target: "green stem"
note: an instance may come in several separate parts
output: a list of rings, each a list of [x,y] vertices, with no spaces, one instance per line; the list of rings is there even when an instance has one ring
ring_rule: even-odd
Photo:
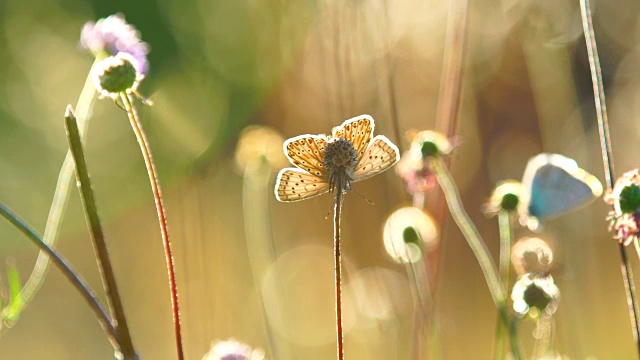
[[[334,215],[334,257],[335,279],[336,312],[337,343],[338,359],[344,360],[344,345],[342,317],[342,301],[341,278],[341,226],[341,212],[343,196],[342,189],[338,188],[336,191]]]
[[[136,110],[131,101],[130,94],[122,93],[120,97],[127,113],[134,133],[139,144],[147,170],[154,198],[163,242],[168,273],[172,309],[176,344],[178,359],[183,360],[184,356],[183,348],[179,306],[174,262],[171,245],[169,238],[165,208],[164,207],[160,186],[148,141],[144,132]]]
[[[502,286],[505,293],[508,293],[510,282],[511,254],[512,238],[511,217],[511,213],[506,210],[499,210],[498,216],[500,239],[500,258],[499,265],[500,277],[502,281]]]
[[[121,348],[123,359],[137,359],[125,315],[111,263],[94,196],[92,189],[77,122],[70,105],[68,105],[65,115],[65,126],[71,152],[75,162],[76,174],[82,202],[97,260],[111,315],[115,322],[115,328]]]
[[[35,231],[0,201],[0,214],[4,217],[33,242],[39,249],[53,260],[53,262],[68,279],[89,305],[101,326],[105,331],[109,340],[116,351],[120,349],[116,332],[108,316],[99,301],[96,297],[94,292],[67,263],[65,259],[58,254],[37,235]]]
[[[73,161],[69,150],[66,155],[62,166],[59,173],[52,202],[44,231],[43,241],[53,248],[59,234],[60,226],[64,217],[70,194],[69,189],[74,169]],[[34,297],[40,287],[44,282],[44,278],[48,269],[49,257],[45,252],[40,252],[38,256],[32,272],[26,282],[21,291],[21,296],[22,300],[21,306],[14,309],[16,317],[8,320],[13,324],[17,321],[17,317],[21,311],[25,309]],[[88,76],[78,100],[77,107],[77,116],[81,129],[81,137],[84,139],[87,130],[93,107],[97,94],[90,75]],[[97,58],[94,64],[100,60]]]
[[[432,157],[431,162],[436,173],[436,178],[444,194],[447,205],[454,220],[460,229],[477,259],[479,263],[495,305],[504,324],[508,328],[510,320],[506,310],[506,300],[504,291],[499,281],[498,272],[486,246],[477,229],[462,206],[458,190],[450,174],[441,158],[437,157]],[[520,357],[517,345],[512,351],[515,359],[520,359]],[[512,344],[517,342],[512,338]]]
[[[607,187],[610,191],[615,181],[613,159],[611,145],[605,95],[598,52],[596,42],[590,3],[589,0],[580,0],[582,22],[592,78],[595,105],[600,138],[601,150]],[[631,322],[632,332],[638,353],[640,354],[640,315],[638,314],[636,294],[632,271],[627,256],[626,249],[622,243],[619,243],[620,265],[626,296],[628,311]]]
[[[458,191],[446,167],[440,158],[434,158],[431,160],[435,171],[437,180],[444,193],[447,204],[454,220],[460,229],[477,259],[479,263],[492,296],[494,302],[497,307],[504,304],[505,300],[504,292],[500,284],[497,271],[488,250],[477,229],[463,208]]]
[[[253,161],[246,165],[243,180],[243,207],[245,234],[250,265],[261,308],[264,329],[268,342],[269,359],[289,358],[290,356],[280,355],[276,345],[273,332],[269,324],[265,303],[260,284],[264,275],[268,271],[270,266],[275,263],[276,257],[273,240],[271,234],[268,197],[273,193],[269,189],[269,183],[271,179],[271,168],[267,161]],[[280,280],[278,276],[278,285]]]
[[[506,210],[500,210],[498,214],[500,241],[500,248],[499,271],[502,289],[507,294],[508,294],[510,282],[510,265],[512,237],[511,220],[510,212]],[[505,336],[509,328],[501,321],[500,317],[498,317],[496,326],[495,349],[495,359],[504,359],[506,356],[507,346],[506,348]]]

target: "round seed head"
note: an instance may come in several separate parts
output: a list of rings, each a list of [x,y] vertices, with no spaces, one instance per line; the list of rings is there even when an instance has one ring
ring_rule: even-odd
[[[115,99],[122,93],[130,93],[135,92],[139,84],[143,77],[136,69],[136,61],[134,57],[127,53],[119,53],[115,56],[109,57],[96,64],[92,70],[92,76],[94,84],[99,93],[103,96]]]
[[[329,172],[335,171],[339,168],[345,168],[349,173],[353,171],[357,163],[357,155],[354,147],[351,142],[343,138],[332,138],[327,141],[327,143],[323,159],[324,168]]]

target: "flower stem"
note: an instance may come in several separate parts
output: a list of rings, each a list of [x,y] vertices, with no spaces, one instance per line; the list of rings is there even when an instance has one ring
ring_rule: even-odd
[[[496,306],[503,304],[505,300],[504,292],[498,279],[498,274],[489,252],[478,231],[465,211],[462,207],[458,191],[446,167],[440,158],[432,158],[431,160],[435,171],[437,180],[444,193],[449,209],[454,220],[460,229],[477,259],[483,272],[492,297]]]
[[[0,201],[0,214],[4,217],[32,241],[39,249],[53,260],[54,265],[56,265],[64,275],[80,293],[89,305],[101,326],[106,333],[109,340],[114,348],[119,351],[120,347],[118,341],[116,331],[112,324],[110,319],[97,298],[94,292],[67,263],[65,259],[63,258],[37,235],[35,231]]]
[[[498,214],[500,241],[500,249],[499,270],[501,285],[506,294],[508,293],[510,282],[510,264],[512,235],[510,212],[506,210],[500,210]],[[495,350],[495,359],[504,359],[506,356],[506,343],[504,337],[508,329],[498,316],[496,328]]]
[[[499,281],[498,272],[486,246],[477,229],[462,206],[459,194],[456,186],[442,159],[438,157],[434,157],[430,159],[436,174],[436,178],[444,194],[447,205],[454,220],[460,229],[477,259],[482,271],[488,286],[495,305],[503,322],[504,326],[509,327],[510,323],[509,317],[506,310],[506,300],[504,291]],[[515,332],[512,331],[512,352],[514,359],[519,359],[520,357],[516,339],[514,339]]]
[[[338,188],[336,191],[334,215],[334,257],[335,279],[336,311],[336,326],[337,330],[338,358],[340,360],[344,359],[343,327],[342,320],[342,302],[341,279],[341,244],[340,242],[341,232],[340,228],[341,224],[341,212],[343,197],[342,189]]]
[[[179,307],[177,286],[171,245],[169,239],[165,209],[163,203],[160,186],[157,175],[150,148],[135,108],[132,104],[130,94],[122,93],[120,97],[130,120],[131,125],[140,147],[146,166],[156,206],[164,248],[167,266],[170,288],[170,292],[177,351],[178,360],[184,360]]]
[[[77,122],[70,105],[68,105],[65,115],[65,125],[70,149],[74,159],[78,184],[86,218],[90,231],[91,238],[93,243],[97,261],[100,271],[105,292],[107,297],[110,313],[115,322],[115,329],[121,348],[123,359],[137,359],[127,323],[106,244],[89,176]]]
[[[507,294],[508,292],[510,283],[511,253],[512,238],[511,217],[511,213],[506,210],[499,210],[498,216],[500,239],[500,252],[499,271],[503,289]]]
[[[268,198],[272,193],[269,189],[272,173],[272,169],[266,160],[263,158],[258,161],[249,162],[246,166],[243,178],[243,210],[246,242],[251,270],[259,301],[264,331],[267,338],[269,359],[289,358],[291,356],[282,356],[276,345],[275,336],[269,323],[266,305],[261,289],[262,278],[276,260],[276,254],[270,226],[270,218]],[[277,276],[277,285],[282,285],[278,274]],[[279,290],[283,290],[281,286]]]
[[[64,217],[70,194],[69,189],[74,167],[70,151],[68,151],[61,167],[56,185],[52,202],[47,220],[43,237],[43,241],[47,244],[53,247],[58,237],[60,226]],[[49,255],[44,252],[40,252],[32,271],[21,291],[21,295],[22,301],[20,306],[13,309],[15,315],[15,319],[8,319],[14,324],[17,320],[17,316],[28,306],[40,287],[44,282],[44,278],[47,272],[49,261]],[[97,94],[90,75],[88,76],[78,100],[77,107],[77,116],[81,129],[81,137],[85,138],[93,107]],[[96,63],[100,60],[96,58]]]
[[[600,140],[607,189],[611,189],[615,181],[614,168],[605,97],[604,88],[594,30],[590,4],[589,0],[580,1],[582,21],[592,78],[594,97]],[[621,261],[620,266],[626,295],[629,314],[634,339],[639,355],[640,351],[639,321],[640,317],[638,313],[634,282],[631,268],[628,261],[625,247],[622,243],[618,243]]]

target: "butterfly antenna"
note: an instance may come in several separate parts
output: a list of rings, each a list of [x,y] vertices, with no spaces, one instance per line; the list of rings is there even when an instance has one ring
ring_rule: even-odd
[[[354,189],[351,190],[353,191],[361,197],[370,205],[375,205],[375,202],[374,202],[370,200],[365,196],[356,190]]]
[[[325,217],[325,220],[328,220],[330,217],[334,209],[334,207],[332,204],[331,206]]]

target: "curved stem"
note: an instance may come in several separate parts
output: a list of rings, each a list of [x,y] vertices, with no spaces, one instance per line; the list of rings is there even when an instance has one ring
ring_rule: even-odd
[[[65,259],[58,254],[37,235],[35,231],[0,201],[0,214],[4,217],[25,235],[43,252],[52,259],[53,262],[80,293],[89,305],[101,326],[105,331],[109,340],[116,351],[120,350],[116,332],[108,316],[99,301],[96,297],[94,292],[67,263]]]
[[[613,160],[605,96],[599,59],[594,30],[590,4],[590,0],[581,0],[580,2],[582,21],[592,78],[594,97],[600,140],[607,189],[611,189],[615,181]],[[623,244],[619,242],[620,261],[620,265],[626,296],[629,315],[631,322],[633,335],[639,355],[640,353],[640,325],[639,323],[640,317],[638,313],[634,282],[631,268],[629,264],[625,248]]]
[[[344,360],[344,351],[342,317],[342,302],[341,279],[341,252],[340,245],[341,247],[340,239],[341,233],[340,226],[341,220],[342,194],[342,189],[338,188],[336,192],[334,215],[334,257],[335,279],[336,311],[337,345],[338,343],[338,360]]]
[[[457,189],[446,167],[440,158],[433,158],[432,163],[435,170],[437,180],[444,193],[447,204],[454,220],[460,229],[477,259],[481,268],[495,304],[498,307],[506,302],[504,292],[500,284],[497,270],[488,250],[477,229],[462,207],[460,197]]]
[[[121,98],[138,142],[145,162],[155,202],[164,248],[168,273],[175,335],[178,359],[182,360],[184,359],[178,299],[178,295],[172,250],[169,238],[167,224],[166,215],[162,197],[161,190],[152,156],[145,133],[144,132],[135,107],[132,105],[130,95],[122,92]]]
[[[65,213],[70,194],[69,189],[74,169],[73,162],[70,151],[68,151],[61,167],[56,185],[52,202],[47,220],[43,237],[43,241],[50,246],[54,246],[58,236],[61,223]],[[48,268],[49,260],[49,256],[44,252],[40,252],[32,271],[21,291],[22,302],[20,307],[13,309],[17,316],[24,308],[26,308],[33,298],[42,284]],[[88,75],[78,100],[76,108],[78,121],[81,129],[81,137],[84,138],[87,130],[94,102],[97,97],[97,93],[90,75]],[[94,64],[100,60],[98,58]],[[17,321],[17,318],[12,321]]]
[[[137,358],[128,327],[124,311],[106,244],[105,237],[99,217],[82,145],[77,122],[70,105],[68,105],[65,115],[65,126],[70,148],[75,164],[77,181],[86,218],[89,227],[97,262],[99,268],[111,315],[115,322],[115,327],[123,358],[128,360]]]
[[[506,302],[505,293],[499,281],[498,272],[488,250],[477,229],[462,206],[459,193],[455,184],[442,159],[438,157],[432,157],[431,163],[435,171],[436,178],[444,194],[447,205],[454,220],[463,234],[479,263],[494,302],[504,326],[509,327],[509,317],[506,310]],[[515,360],[520,358],[518,347],[517,346],[511,350]],[[512,344],[517,344],[517,340],[512,337]]]

